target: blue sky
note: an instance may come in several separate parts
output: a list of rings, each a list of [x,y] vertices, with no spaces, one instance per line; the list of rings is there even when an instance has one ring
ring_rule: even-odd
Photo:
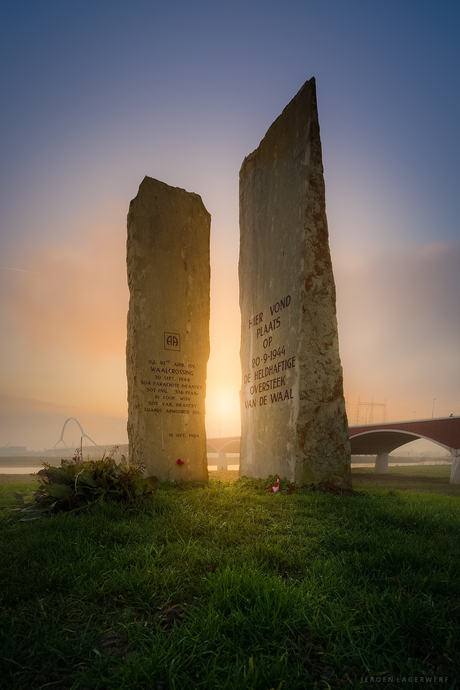
[[[387,419],[430,417],[435,399],[435,416],[460,413],[459,378],[460,310],[458,265],[460,257],[458,170],[460,139],[458,135],[460,44],[460,7],[457,2],[329,0],[265,2],[81,2],[12,2],[1,9],[0,34],[2,105],[0,112],[0,313],[2,320],[0,398],[0,445],[53,446],[67,416],[76,416],[90,436],[103,443],[125,441],[126,407],[125,346],[127,299],[125,252],[127,209],[145,174],[200,194],[212,218],[211,354],[208,381],[208,433],[238,434],[239,345],[238,262],[238,174],[243,158],[258,146],[267,129],[307,79],[316,76],[331,250],[337,287],[339,336],[350,422],[354,424],[357,400],[387,401]]]

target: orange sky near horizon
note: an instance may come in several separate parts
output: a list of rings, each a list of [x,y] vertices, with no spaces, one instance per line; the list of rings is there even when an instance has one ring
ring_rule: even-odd
[[[126,279],[125,250],[126,240],[125,209],[119,205],[102,209],[100,215],[81,232],[76,245],[23,249],[22,270],[17,272],[0,271],[1,286],[9,292],[8,308],[4,313],[6,328],[11,334],[1,355],[11,363],[3,375],[3,410],[29,421],[30,429],[11,424],[8,439],[3,428],[1,445],[26,445],[31,449],[52,447],[59,437],[62,423],[69,415],[78,418],[88,436],[102,443],[125,443],[127,410],[125,361],[126,319],[129,297]],[[424,311],[432,313],[443,296],[432,292],[436,283],[455,271],[460,254],[440,242],[421,247],[412,254],[348,260],[339,256],[334,263],[337,291],[340,348],[344,371],[345,395],[350,425],[355,425],[358,401],[380,403],[373,406],[361,404],[359,423],[391,420],[431,418],[434,409],[435,417],[458,412],[455,384],[446,372],[443,383],[444,395],[439,395],[433,372],[432,381],[418,375],[425,358],[429,357],[433,344],[429,338],[427,353],[423,348]],[[232,266],[225,262],[214,241],[212,261],[211,305],[211,354],[208,366],[206,427],[209,437],[239,435],[239,408],[240,368],[239,357],[240,317],[238,301],[237,261]],[[400,357],[397,348],[388,349],[388,342],[396,333],[401,343]],[[34,419],[38,418],[41,425],[48,416],[50,422],[39,435]],[[417,346],[409,364],[403,348]],[[69,443],[73,440],[76,430],[67,431]],[[427,287],[424,291],[422,278],[431,276]],[[394,371],[394,380],[388,378],[388,370]],[[386,358],[379,371],[378,361]],[[398,301],[398,294],[404,294],[404,300]]]
[[[238,172],[244,158],[257,147],[265,132],[307,79],[316,77],[332,263],[336,282],[339,341],[349,422],[381,421],[384,408],[387,421],[460,414],[460,270],[460,202],[458,183],[460,91],[458,87],[460,6],[453,3],[370,3],[364,0],[299,3],[293,0],[277,5],[237,0],[230,4],[122,2],[82,4],[26,3],[5,5],[0,28],[2,64],[9,66],[2,83],[0,197],[0,446],[15,445],[41,450],[57,443],[66,418],[76,417],[90,437],[100,444],[126,443],[127,404],[125,355],[128,296],[126,273],[126,215],[145,174],[200,195],[211,216],[211,352],[208,366],[206,426],[209,436],[239,434],[240,324],[238,285]],[[69,443],[77,431],[68,426]]]

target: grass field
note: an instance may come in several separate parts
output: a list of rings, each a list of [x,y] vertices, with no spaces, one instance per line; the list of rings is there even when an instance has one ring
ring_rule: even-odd
[[[197,688],[231,690],[303,690],[307,688],[375,688],[377,682],[393,688],[423,677],[423,687],[455,688],[460,674],[460,501],[452,495],[442,467],[418,469],[438,491],[424,494],[414,489],[414,468],[393,468],[389,474],[398,478],[390,487],[366,483],[366,472],[354,470],[356,495],[336,496],[301,489],[289,494],[286,483],[278,494],[268,494],[269,481],[239,479],[233,482],[210,481],[207,485],[162,486],[152,498],[135,505],[103,504],[77,514],[62,514],[32,522],[20,522],[21,513],[0,510],[0,621],[3,653],[0,663],[0,686],[10,690],[46,688],[69,690],[193,690]],[[0,485],[0,505],[11,506],[15,492],[34,491],[34,484]]]
[[[390,467],[387,475],[376,475],[368,468],[354,468],[352,471],[355,488],[369,488],[390,489],[423,493],[430,493],[454,496],[460,497],[460,484],[450,484],[451,465],[433,465],[431,466],[399,467]]]

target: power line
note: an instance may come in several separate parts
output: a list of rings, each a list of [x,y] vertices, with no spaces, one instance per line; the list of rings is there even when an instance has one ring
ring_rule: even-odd
[[[387,405],[386,400],[382,403],[383,402],[374,402],[372,397],[371,402],[367,402],[361,401],[359,397],[357,403],[355,424],[358,426],[360,423],[360,411],[362,407],[365,407],[367,413],[367,408],[370,408],[369,420],[367,420],[367,414],[365,423],[373,424],[373,415],[374,407],[383,407],[383,424],[386,420],[386,409]]]

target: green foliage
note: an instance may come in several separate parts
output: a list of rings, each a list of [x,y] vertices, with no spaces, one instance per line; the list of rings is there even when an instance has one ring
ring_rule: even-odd
[[[237,489],[243,491],[254,491],[261,494],[264,494],[270,491],[277,481],[277,475],[270,475],[266,478],[254,478],[243,475],[238,478],[234,483]],[[280,478],[279,493],[291,493],[294,486],[286,477]]]
[[[156,491],[156,477],[144,478],[140,469],[136,467],[127,467],[124,455],[119,465],[112,457],[118,447],[114,447],[108,455],[99,460],[82,462],[79,449],[71,461],[62,460],[59,468],[43,462],[44,468],[37,473],[40,480],[40,486],[34,494],[33,502],[21,510],[26,515],[21,521],[34,520],[45,514],[82,509],[97,501],[107,500],[128,502]]]

